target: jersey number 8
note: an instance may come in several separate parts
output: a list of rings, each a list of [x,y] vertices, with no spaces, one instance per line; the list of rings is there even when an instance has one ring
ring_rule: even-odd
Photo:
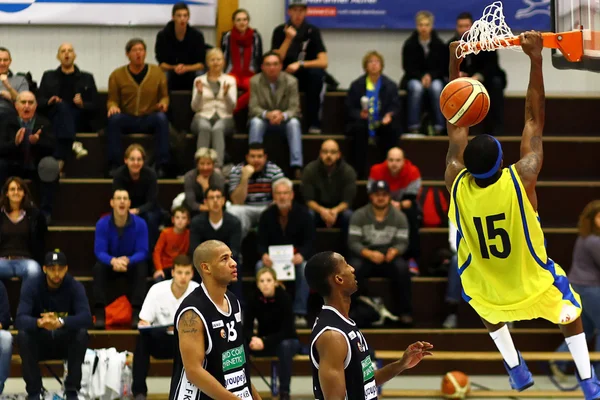
[[[511,249],[510,239],[508,233],[505,229],[495,227],[495,223],[506,219],[505,214],[501,213],[485,217],[485,223],[487,230],[487,240],[492,240],[499,236],[502,243],[502,251],[499,251],[498,246],[494,245],[487,246],[486,237],[481,217],[473,217],[475,227],[478,235],[482,257],[486,259],[490,259],[490,253],[497,258],[505,259],[510,255]]]

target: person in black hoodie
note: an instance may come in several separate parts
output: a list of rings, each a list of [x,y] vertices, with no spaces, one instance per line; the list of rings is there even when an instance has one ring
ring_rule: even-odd
[[[257,290],[246,306],[244,317],[245,337],[249,342],[250,352],[255,356],[277,356],[279,361],[279,368],[280,400],[289,400],[293,358],[300,350],[300,344],[294,326],[294,317],[291,299],[283,287],[278,284],[276,274],[273,269],[265,267],[260,269],[256,274]],[[254,319],[258,320],[257,335],[253,333]]]
[[[385,64],[383,56],[378,51],[370,51],[363,57],[362,64],[365,73],[352,82],[346,100],[346,109],[348,117],[346,132],[354,141],[353,150],[353,165],[360,179],[364,179],[368,170],[367,165],[367,150],[370,139],[374,141],[377,145],[381,158],[385,158],[389,150],[397,144],[399,136],[400,103],[397,86],[394,82],[382,73]]]
[[[418,132],[420,127],[421,109],[424,94],[427,94],[434,117],[434,129],[437,135],[443,131],[445,124],[445,120],[441,112],[439,104],[440,94],[444,87],[444,78],[447,74],[448,64],[447,60],[448,48],[433,29],[434,15],[427,11],[421,11],[415,16],[417,28],[404,44],[402,51],[403,68],[405,72],[399,87],[408,91],[408,108],[407,119],[409,132]]]
[[[172,9],[172,20],[157,34],[155,46],[155,55],[160,67],[167,75],[169,90],[191,90],[198,72],[204,70],[204,64],[206,48],[204,36],[200,31],[189,26],[190,12],[186,3],[180,2],[174,5]]]
[[[17,341],[22,362],[22,371],[29,399],[39,399],[42,391],[42,381],[38,364],[39,361],[51,359],[67,359],[68,375],[64,383],[66,400],[76,400],[81,387],[82,367],[89,339],[87,329],[91,325],[92,319],[88,299],[83,285],[68,274],[68,263],[64,253],[56,250],[46,254],[43,269],[45,276],[26,281],[22,286],[15,324],[18,331]]]
[[[0,279],[9,279],[15,277],[19,277],[24,281],[38,276],[42,273],[40,265],[43,261],[44,241],[47,231],[46,220],[41,212],[34,206],[29,189],[24,180],[18,177],[10,177],[3,185],[0,197]]]
[[[8,329],[11,324],[11,320],[10,309],[7,291],[1,280],[0,282],[0,396],[3,392],[5,383],[10,374],[10,367],[12,355],[12,347],[13,339],[11,334]]]

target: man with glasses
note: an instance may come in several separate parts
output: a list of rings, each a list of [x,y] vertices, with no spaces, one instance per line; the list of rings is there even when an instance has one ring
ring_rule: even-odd
[[[302,183],[303,197],[313,217],[317,227],[337,227],[342,229],[344,243],[346,243],[349,221],[352,214],[351,208],[356,194],[356,172],[350,165],[343,160],[338,143],[333,140],[327,140],[322,143],[319,158],[309,163],[303,172]]]

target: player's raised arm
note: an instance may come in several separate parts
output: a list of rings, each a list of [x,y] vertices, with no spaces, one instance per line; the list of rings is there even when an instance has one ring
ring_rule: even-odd
[[[447,121],[447,128],[449,140],[449,146],[446,160],[445,183],[449,192],[453,183],[460,171],[464,168],[463,153],[468,143],[468,135],[469,129],[466,127],[459,127],[454,125]],[[459,77],[460,69],[462,58],[456,58],[456,50],[459,44],[458,40],[450,43],[449,79],[451,81]]]
[[[339,332],[328,330],[321,335],[317,340],[315,344],[319,357],[319,369],[318,373],[324,400],[344,400],[346,396],[346,386],[344,370],[344,364],[348,351],[348,345],[344,336]]]
[[[522,50],[529,56],[531,62],[530,71],[529,84],[526,96],[525,113],[525,124],[522,136],[520,151],[520,160],[516,165],[517,170],[526,189],[531,198],[532,191],[534,191],[536,182],[543,163],[543,155],[542,136],[545,119],[545,95],[542,66],[542,52],[543,42],[542,35],[538,32],[530,32],[523,32],[520,36]]]
[[[205,357],[205,330],[204,325],[199,315],[194,310],[188,310],[183,313],[180,318],[177,325],[179,340],[179,348],[187,379],[209,397],[215,399],[222,399],[239,400],[237,396],[227,390],[208,372],[203,368],[203,364]]]

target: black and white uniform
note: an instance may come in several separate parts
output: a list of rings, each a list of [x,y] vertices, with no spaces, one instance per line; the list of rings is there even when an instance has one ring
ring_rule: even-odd
[[[202,284],[186,297],[175,314],[175,338],[176,348],[179,349],[178,326],[179,319],[183,313],[192,310],[201,318],[205,329],[205,356],[203,367],[210,374],[228,390],[242,399],[252,400],[251,389],[250,372],[243,331],[241,309],[240,304],[234,294],[229,291],[225,294],[229,307],[229,313],[224,312],[210,299],[205,286]],[[175,353],[169,400],[202,400],[210,398],[191,382],[187,379],[180,352],[177,349]]]
[[[346,400],[368,400],[377,399],[378,391],[375,381],[375,368],[370,356],[370,352],[365,338],[356,326],[355,322],[342,316],[335,308],[328,306],[323,306],[321,311],[316,320],[312,330],[310,352],[310,359],[312,363],[313,383],[313,392],[316,400],[324,400],[319,377],[319,356],[315,344],[317,340],[325,331],[330,330],[338,332],[344,336],[348,347],[344,365],[344,371],[346,387]]]

